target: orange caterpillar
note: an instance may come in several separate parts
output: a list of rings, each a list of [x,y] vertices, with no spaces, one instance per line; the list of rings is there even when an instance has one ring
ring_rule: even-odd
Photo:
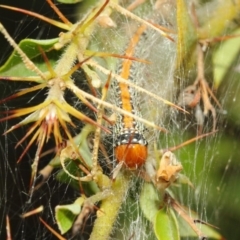
[[[143,135],[144,128],[143,124],[137,121],[131,117],[122,115],[118,115],[117,123],[115,125],[114,129],[116,137],[115,142],[115,156],[118,162],[124,162],[127,167],[131,169],[135,169],[139,167],[144,164],[147,158],[148,152],[147,146],[147,142]],[[114,86],[115,94],[115,99],[116,105],[124,110],[129,112],[135,115],[141,116],[140,112],[139,112],[137,107],[136,90],[131,87],[126,83],[121,83],[113,82]],[[123,78],[127,80],[134,80],[134,70],[136,73],[136,69],[134,68],[134,64],[140,64],[129,59],[125,59],[122,63],[119,75]],[[126,55],[130,57],[133,56],[135,50],[134,50],[147,26],[143,25],[139,27],[131,40],[131,42],[126,51]]]

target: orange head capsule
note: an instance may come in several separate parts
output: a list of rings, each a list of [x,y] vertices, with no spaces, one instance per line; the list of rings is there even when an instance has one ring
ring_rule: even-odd
[[[147,142],[140,133],[127,133],[119,136],[115,149],[115,156],[118,162],[122,162],[123,161],[126,165],[128,167],[132,169],[135,169],[139,167],[144,164],[147,158],[148,152],[147,146]]]
[[[126,166],[132,169],[138,168],[139,167],[144,164],[147,158],[147,146],[138,144],[130,144],[126,145],[120,145],[115,148],[115,154],[117,161],[121,162],[122,160],[126,165]]]

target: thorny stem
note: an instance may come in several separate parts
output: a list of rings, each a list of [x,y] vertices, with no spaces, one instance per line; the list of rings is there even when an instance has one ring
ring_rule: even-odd
[[[98,154],[100,139],[101,132],[101,128],[99,127],[98,127],[95,132],[94,139],[94,144],[92,156],[92,164],[93,162],[91,173],[92,177],[94,178],[95,175],[97,171],[98,167]],[[102,121],[102,112],[101,109],[99,113],[98,111],[98,117],[97,121],[100,125]]]
[[[97,184],[99,185],[99,180],[102,176],[102,171],[99,167],[98,169],[98,154],[100,139],[101,132],[101,128],[99,127],[98,127],[95,132],[94,140],[94,144],[92,156],[92,168],[91,173],[88,173],[88,175],[83,177],[77,177],[71,174],[66,168],[64,162],[65,157],[63,156],[62,158],[60,155],[60,161],[63,169],[66,173],[68,175],[72,178],[79,181],[90,181],[94,179]],[[97,122],[101,127],[103,115],[101,102],[100,104],[99,102],[98,109],[98,115]],[[105,99],[107,93],[103,88],[102,101]],[[108,80],[109,82],[110,80],[110,76]],[[100,185],[101,187],[101,182]]]
[[[57,74],[59,76],[61,76],[67,73],[71,69],[74,64],[75,60],[76,62],[77,53],[79,50],[78,45],[73,42],[74,43],[69,44],[65,52],[58,62],[54,70]]]
[[[39,140],[37,149],[34,160],[32,166],[32,174],[30,184],[30,197],[28,201],[30,204],[31,200],[34,190],[34,188],[36,180],[37,176],[36,178],[37,169],[40,157],[40,156],[44,142],[46,136],[44,136],[44,132],[43,135],[42,133],[40,137],[39,135]]]
[[[93,177],[94,177],[96,170],[97,172],[98,166],[98,152],[100,143],[101,133],[101,129],[102,128],[98,127],[95,132],[94,140],[94,144],[92,158],[93,165],[91,173],[92,173]],[[97,107],[98,113],[97,122],[99,125],[100,127],[102,124],[103,112],[103,108],[101,104],[99,102],[98,109]],[[107,91],[103,91],[106,89],[104,87],[102,91],[102,96],[101,100],[105,101],[103,100],[105,99],[107,95]],[[111,74],[109,77],[106,85],[110,85],[109,84],[111,78]]]
[[[65,103],[63,95],[64,94],[66,77],[65,75],[71,70],[80,52],[83,54],[87,47],[89,42],[90,37],[94,29],[95,24],[92,23],[95,15],[86,22],[92,25],[88,29],[84,29],[84,32],[81,31],[82,23],[77,23],[69,32],[61,34],[59,40],[59,45],[63,46],[68,43],[69,43],[64,53],[59,60],[53,71],[50,65],[48,65],[49,71],[52,75],[48,78],[41,72],[27,56],[19,47],[11,37],[0,22],[0,30],[5,37],[18,53],[27,68],[35,72],[44,80],[49,83],[49,88],[48,95],[45,101],[46,105],[50,105],[43,108],[44,111],[49,110],[50,113],[46,115],[46,118],[45,120],[48,127],[47,129],[44,125],[39,126],[43,129],[39,129],[32,138],[29,147],[32,143],[38,137],[38,148],[32,166],[32,173],[30,189],[30,197],[29,201],[31,201],[31,197],[33,192],[33,188],[36,178],[36,176],[39,159],[40,154],[45,140],[48,140],[49,135],[52,130],[52,121],[47,118],[51,118],[54,113],[54,122],[59,121],[62,126],[66,131],[65,132],[73,144],[73,141],[70,134],[67,130],[67,127],[65,122],[67,117],[67,121],[71,122],[66,112],[65,120],[58,116],[59,112],[53,112],[58,110],[58,108],[61,109],[61,105]],[[72,107],[71,109],[72,113],[76,115],[81,119],[85,119],[83,115]],[[43,116],[42,119],[34,119],[36,122],[35,127],[43,120]],[[59,135],[59,132],[54,129],[55,139],[56,139],[56,135]],[[74,151],[79,155],[78,150],[74,144]],[[57,136],[58,137],[56,141],[61,141],[61,137]],[[31,116],[36,118],[34,112]],[[49,108],[52,106],[53,110],[46,109]],[[59,99],[61,100],[61,104],[58,103]],[[109,2],[105,1],[105,5]],[[21,93],[26,94],[26,91]],[[61,41],[64,43],[61,45]],[[49,104],[47,101],[49,98]],[[91,123],[95,123],[93,120]],[[33,110],[31,108],[31,113]],[[36,128],[31,128],[34,130]],[[48,1],[51,3],[51,0]],[[48,131],[47,133],[44,131]]]
[[[9,34],[1,23],[0,21],[0,32],[2,32],[4,36],[11,46],[17,51],[26,67],[30,70],[38,74],[42,79],[46,79],[46,77],[44,75],[35,65],[27,56],[20,48],[15,42]]]
[[[113,182],[111,190],[112,191],[110,195],[102,201],[101,205],[100,210],[97,215],[97,219],[95,221],[92,233],[91,232],[90,239],[88,240],[104,240],[109,239],[109,237],[112,231],[113,231],[113,227],[116,219],[118,215],[119,210],[124,200],[129,187],[130,179],[130,178],[129,174],[122,173],[120,172],[117,177],[115,181]]]

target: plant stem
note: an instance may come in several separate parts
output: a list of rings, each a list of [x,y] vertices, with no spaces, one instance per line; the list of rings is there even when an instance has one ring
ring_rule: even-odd
[[[128,190],[130,179],[129,175],[126,173],[119,173],[118,177],[112,185],[112,194],[108,197],[102,201],[100,211],[98,212],[98,216],[94,224],[93,230],[90,237],[90,240],[105,240],[109,239],[111,233],[120,208],[125,198],[126,194]]]

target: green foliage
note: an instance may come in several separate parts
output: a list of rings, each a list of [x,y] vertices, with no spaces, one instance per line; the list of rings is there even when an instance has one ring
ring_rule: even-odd
[[[54,38],[56,39],[39,40],[33,39],[23,39],[19,44],[20,49],[22,49],[25,54],[30,58],[28,59],[35,59],[34,62],[42,71],[47,70],[46,63],[39,59],[35,58],[42,54],[41,53],[40,48],[45,52],[51,51],[54,45],[58,40],[58,38]],[[1,75],[8,76],[16,76],[23,77],[32,76],[32,71],[28,70],[25,65],[23,61],[15,49],[13,52],[6,62],[0,67],[0,71]],[[55,63],[60,53],[58,53],[58,55],[51,53],[53,54],[49,55],[49,60],[51,64]]]
[[[233,37],[232,39],[229,39],[221,43],[221,47],[217,48],[213,56],[213,65],[214,83],[214,87],[217,89],[226,76],[227,72],[229,72],[230,71],[235,60],[237,58],[240,51],[240,29],[238,29],[230,33]]]
[[[143,212],[145,216],[150,222],[154,222],[155,217],[158,212],[159,209],[163,203],[163,196],[159,195],[161,194],[156,191],[156,188],[154,188],[153,184],[149,183],[145,183],[142,188],[141,192],[140,201],[140,205]]]
[[[165,206],[161,209],[160,209],[156,215],[154,226],[155,231],[157,239],[160,240],[180,240],[179,229],[176,217],[172,209],[169,208]]]
[[[64,205],[60,205],[56,206],[55,210],[56,220],[59,228],[62,234],[66,233],[72,226],[77,216],[80,214],[82,205],[84,202],[84,198],[82,197],[78,197],[73,204]]]

